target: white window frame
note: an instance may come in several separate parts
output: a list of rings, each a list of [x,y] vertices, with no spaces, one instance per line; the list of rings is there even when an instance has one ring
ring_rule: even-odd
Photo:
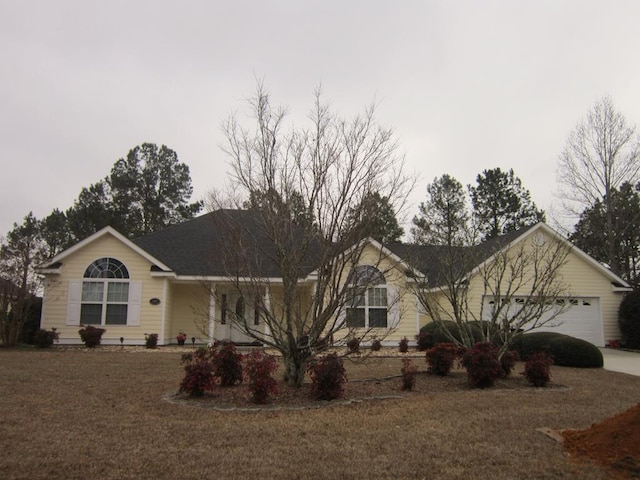
[[[89,265],[82,280],[73,280],[69,282],[68,291],[67,314],[66,325],[79,325],[84,324],[88,325],[118,327],[140,326],[140,319],[142,288],[142,283],[131,281],[125,265],[117,259],[113,259],[118,265],[109,273],[97,276],[90,274],[99,270],[95,268],[96,263],[109,264],[110,258],[101,258]],[[126,305],[126,323],[108,323],[107,312],[109,305]],[[82,318],[82,305],[100,305],[100,323],[95,322],[87,323],[87,320]],[[90,284],[102,284],[101,298],[83,298],[84,286]],[[109,290],[111,286],[116,284],[126,284],[128,288],[122,290],[120,299],[109,299]],[[124,294],[126,290],[126,301]],[[114,278],[115,274],[119,278]]]
[[[362,328],[369,329],[373,328],[384,329],[389,329],[390,320],[389,303],[389,290],[384,275],[375,267],[368,265],[363,265],[355,268],[350,282],[355,283],[351,288],[350,300],[346,307],[345,318],[345,325],[349,328]],[[385,311],[385,326],[371,325],[371,311]],[[349,317],[351,311],[364,311],[364,325],[354,325]],[[379,284],[368,281],[373,277],[382,280]],[[375,302],[376,294],[378,292],[377,299],[384,299],[384,302]],[[376,305],[376,303],[384,303],[384,305],[380,304]],[[360,278],[361,275],[366,277]]]

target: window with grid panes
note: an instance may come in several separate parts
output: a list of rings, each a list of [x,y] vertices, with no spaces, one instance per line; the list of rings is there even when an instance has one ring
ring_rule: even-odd
[[[352,294],[346,312],[346,323],[348,328],[387,328],[388,324],[388,309],[386,281],[383,274],[375,267],[367,265],[363,265],[355,268],[351,275],[350,282],[353,286],[351,288]]]
[[[117,259],[104,257],[95,261],[86,269],[83,278],[81,298],[80,323],[86,325],[127,325],[127,320],[129,296],[129,274],[125,265]]]

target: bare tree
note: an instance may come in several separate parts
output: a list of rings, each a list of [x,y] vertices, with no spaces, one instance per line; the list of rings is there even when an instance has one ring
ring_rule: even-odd
[[[425,278],[417,282],[416,293],[423,309],[452,341],[462,346],[471,347],[477,340],[490,341],[500,346],[500,357],[522,333],[545,326],[554,325],[554,321],[570,307],[568,286],[562,281],[560,270],[566,263],[570,248],[566,242],[555,236],[538,234],[533,241],[524,240],[514,244],[508,244],[502,236],[475,247],[438,247],[437,256],[440,262],[431,283]]]
[[[585,208],[590,208],[598,202],[605,202],[606,231],[612,231],[614,224],[612,191],[619,188],[625,181],[634,184],[640,179],[640,138],[636,132],[635,126],[628,125],[623,115],[616,110],[610,97],[605,96],[596,102],[587,115],[586,120],[580,122],[570,134],[559,160],[558,169],[558,182],[561,188],[560,195],[566,201],[565,208],[572,216],[579,216]],[[603,239],[603,243],[607,243],[609,265],[615,269],[615,245]]]
[[[286,110],[272,106],[268,93],[260,83],[255,95],[247,101],[256,127],[246,130],[233,115],[223,125],[227,143],[223,148],[231,160],[231,182],[236,192],[242,192],[245,199],[254,199],[250,206],[259,220],[238,220],[238,215],[228,214],[225,229],[231,247],[225,261],[229,282],[246,298],[251,298],[255,317],[231,314],[230,319],[246,334],[281,353],[286,367],[286,380],[292,385],[301,385],[307,362],[320,347],[343,337],[347,331],[362,340],[373,335],[379,336],[393,328],[393,318],[360,324],[353,319],[352,310],[369,301],[368,295],[391,312],[402,293],[383,290],[391,294],[382,298],[383,280],[388,283],[394,272],[383,249],[371,249],[363,237],[366,232],[349,220],[353,209],[374,192],[386,197],[397,212],[402,208],[412,182],[403,172],[404,159],[399,153],[393,130],[376,123],[374,105],[351,120],[340,119],[322,100],[321,92],[316,90],[309,128],[285,128]],[[267,262],[278,272],[276,277],[266,278]],[[365,259],[371,274],[364,274],[357,268]],[[256,317],[266,325],[255,326]]]

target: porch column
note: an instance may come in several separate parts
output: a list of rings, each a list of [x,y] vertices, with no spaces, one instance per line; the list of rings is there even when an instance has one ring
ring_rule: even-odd
[[[216,309],[216,287],[215,283],[211,283],[210,286],[209,309],[208,315],[209,319],[208,331],[209,343],[213,344],[214,340],[214,333]]]
[[[271,307],[270,292],[268,283],[265,287],[264,300],[265,310],[267,311],[271,311]],[[269,325],[265,320],[265,324],[264,331],[265,336],[270,336],[270,329]]]

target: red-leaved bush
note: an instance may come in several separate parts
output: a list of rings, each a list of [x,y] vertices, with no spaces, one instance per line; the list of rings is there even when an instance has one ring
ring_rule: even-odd
[[[525,369],[522,373],[534,387],[543,387],[547,385],[551,377],[550,368],[553,363],[553,359],[545,352],[533,352],[528,358],[525,363]]]
[[[490,342],[478,342],[471,348],[466,351],[462,358],[462,364],[467,371],[467,376],[469,385],[476,388],[485,388],[493,386],[496,379],[502,375],[502,367],[501,363],[498,359],[498,348]]]
[[[500,360],[501,364],[502,370],[500,377],[505,378],[509,376],[513,370],[515,366],[516,362],[520,360],[518,352],[515,350],[511,350],[503,353],[503,354]]]
[[[408,338],[404,337],[400,340],[399,345],[399,350],[401,353],[405,353],[408,352],[409,346]]]
[[[211,349],[211,353],[214,369],[214,375],[219,378],[220,385],[224,387],[228,387],[242,382],[242,355],[237,352],[234,342],[228,341],[216,342]]]
[[[83,342],[87,348],[93,348],[101,343],[101,338],[104,333],[106,329],[95,327],[91,325],[86,326],[82,325],[78,332]]]
[[[382,347],[381,341],[378,339],[374,339],[371,344],[371,350],[374,351],[380,351]]]
[[[417,349],[420,351],[425,351],[433,346],[433,340],[432,336],[428,333],[424,332],[420,332],[416,337],[417,345]]]
[[[215,386],[215,380],[213,363],[211,360],[211,354],[209,350],[205,348],[201,348],[192,353],[186,353],[182,355],[181,361],[184,365],[185,375],[180,385],[179,393],[186,393],[190,396],[202,396],[207,391],[213,390]]]
[[[347,342],[347,347],[349,351],[349,353],[357,353],[359,352],[360,344],[360,339],[359,339],[355,337],[350,339]]]
[[[337,354],[333,353],[321,358],[309,365],[308,369],[312,383],[311,390],[311,395],[313,399],[328,400],[332,400],[342,397],[344,392],[343,384],[346,380],[346,372],[342,360]]]
[[[452,369],[455,361],[460,355],[460,350],[454,343],[439,343],[426,351],[426,360],[428,364],[428,371],[431,373],[442,376],[448,375]]]
[[[277,369],[277,363],[275,358],[258,350],[254,350],[245,356],[246,362],[245,372],[248,378],[249,384],[248,386],[254,402],[260,404],[267,403],[270,396],[274,396],[278,394],[277,381],[270,375]]]
[[[417,366],[412,363],[411,359],[406,358],[402,360],[402,366],[401,370],[402,378],[402,390],[406,390],[408,391],[412,390],[415,384],[416,380]]]

